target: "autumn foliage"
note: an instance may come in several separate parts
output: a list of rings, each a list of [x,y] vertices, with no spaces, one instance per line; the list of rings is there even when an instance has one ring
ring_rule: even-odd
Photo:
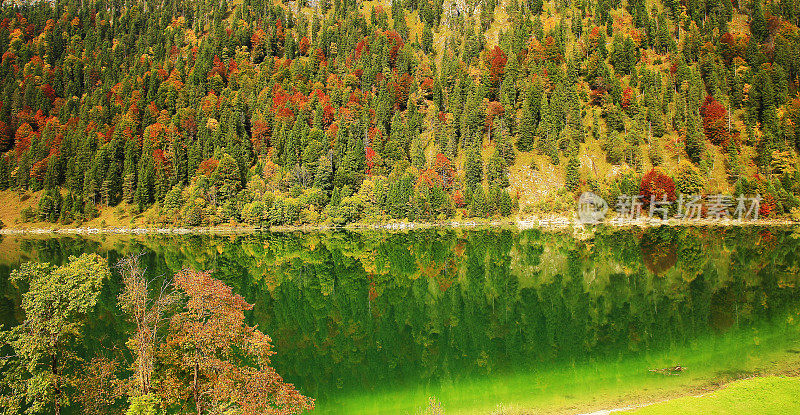
[[[729,136],[727,128],[728,116],[727,110],[720,103],[710,96],[706,96],[705,100],[700,108],[700,113],[703,119],[703,128],[706,136],[714,145],[720,145],[726,142]]]
[[[667,201],[673,202],[676,198],[675,185],[673,179],[658,169],[653,169],[643,176],[640,183],[640,194],[642,205],[649,206],[652,196],[658,201],[662,200],[666,196]]]
[[[628,87],[623,91],[621,103],[622,108],[626,111],[630,109],[632,103],[634,103],[635,98],[635,94],[632,88]]]
[[[445,187],[449,189],[452,185],[454,177],[456,172],[451,161],[443,154],[439,153],[436,158],[433,168],[442,179]]]
[[[390,11],[354,2],[307,8],[289,13],[270,7],[245,7],[229,2],[192,2],[169,0],[154,8],[110,8],[81,3],[72,8],[8,6],[2,22],[0,129],[0,190],[58,190],[76,201],[64,222],[90,221],[97,200],[101,210],[127,202],[142,212],[158,204],[152,219],[163,224],[196,226],[241,223],[260,226],[317,224],[336,219],[381,221],[389,217],[428,221],[425,188],[392,187],[396,175],[410,174],[409,183],[436,181],[424,171],[432,168],[444,182],[446,198],[436,191],[435,202],[451,205],[459,189],[465,205],[473,204],[464,176],[466,155],[473,143],[492,143],[499,151],[497,159],[481,152],[481,162],[495,180],[480,181],[490,209],[503,216],[498,195],[534,190],[507,177],[522,170],[514,151],[540,150],[553,162],[606,152],[609,158],[637,166],[658,165],[685,152],[694,163],[700,163],[705,141],[697,133],[701,124],[708,141],[727,149],[740,135],[727,118],[734,109],[747,130],[739,158],[726,172],[732,178],[753,167],[766,172],[775,145],[790,149],[794,157],[800,146],[800,117],[794,103],[800,73],[794,59],[800,39],[796,21],[769,6],[767,14],[736,6],[724,12],[671,3],[655,14],[635,4],[622,20],[609,18],[612,4],[594,2],[576,14],[571,6],[540,22],[526,20],[529,5],[506,4],[501,18],[493,4],[480,8],[480,16],[464,16],[455,28],[445,14],[454,11],[435,2],[414,3],[415,18],[397,2]],[[199,176],[208,175],[225,155],[231,156],[238,168],[236,192],[220,198]],[[358,199],[369,206],[345,206],[340,214],[340,194],[358,195],[366,178],[391,196]],[[751,14],[751,31],[711,31],[696,16],[724,22],[743,14]],[[622,133],[604,148],[581,145],[589,138],[604,140],[612,129]],[[440,152],[452,161],[452,174],[433,166]],[[643,120],[648,126],[646,151],[642,131],[624,128]],[[268,161],[276,166],[273,176],[256,175]],[[152,27],[146,34],[129,36],[127,28]],[[612,176],[597,177],[599,189],[612,185]],[[46,120],[56,119],[60,131],[48,133]],[[569,183],[587,181],[586,172],[579,172]],[[672,17],[686,15],[682,32]],[[795,206],[779,203],[781,213]]]
[[[272,414],[279,415],[297,414],[314,408],[314,401],[302,395],[290,384],[284,382],[271,366],[270,357],[275,354],[270,337],[245,322],[245,312],[253,308],[239,294],[234,294],[229,286],[214,278],[209,273],[184,270],[174,275],[174,286],[185,296],[185,307],[171,318],[168,335],[161,350],[161,355],[166,366],[165,380],[169,386],[167,398],[179,406],[191,402],[198,413],[205,413],[233,405],[239,408],[239,413],[246,415]]]
[[[376,152],[369,146],[368,145],[365,149],[365,154],[367,169],[366,171],[368,176],[372,174],[372,169],[374,168],[375,162]]]
[[[487,65],[489,69],[488,74],[488,83],[493,91],[498,87],[505,72],[505,67],[507,62],[507,58],[504,52],[500,48],[499,46],[495,46],[488,55],[487,61]]]
[[[766,194],[761,201],[759,207],[759,216],[764,217],[771,217],[775,214],[776,208],[776,201],[774,196],[770,194]]]
[[[198,174],[208,176],[215,171],[217,166],[219,165],[219,161],[213,158],[208,159],[203,161],[198,168]]]
[[[719,46],[721,54],[726,63],[731,63],[735,57],[745,58],[745,53],[749,39],[749,37],[745,35],[736,35],[726,32],[720,38]]]

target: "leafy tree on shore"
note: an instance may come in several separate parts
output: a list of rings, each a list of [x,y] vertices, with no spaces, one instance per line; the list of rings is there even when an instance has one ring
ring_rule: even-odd
[[[156,354],[159,345],[157,340],[163,336],[163,329],[167,320],[166,315],[171,312],[177,300],[177,296],[172,289],[170,279],[165,279],[160,286],[152,287],[154,282],[145,276],[145,270],[141,263],[139,255],[130,255],[119,261],[117,266],[122,276],[123,288],[118,298],[119,307],[135,325],[133,335],[127,343],[134,355],[134,361],[132,367],[136,385],[132,397],[149,396],[153,390],[152,379],[154,374]]]
[[[70,257],[67,264],[59,267],[46,263],[26,262],[12,273],[12,279],[28,285],[29,289],[23,296],[24,322],[7,332],[2,332],[2,342],[10,345],[14,352],[13,361],[3,371],[4,392],[10,393],[1,397],[4,408],[21,413],[24,408],[27,413],[51,413],[60,414],[61,409],[69,405],[77,383],[76,370],[81,360],[72,348],[77,340],[81,338],[88,315],[97,303],[103,283],[111,274],[104,259],[97,254],[85,254],[78,257]]]
[[[285,383],[270,365],[270,357],[274,354],[270,338],[255,327],[246,324],[244,312],[253,308],[240,296],[232,293],[231,288],[211,277],[209,272],[187,271],[180,271],[174,278],[175,288],[185,297],[185,305],[182,311],[174,315],[170,320],[169,333],[160,351],[165,366],[164,381],[168,386],[166,399],[173,405],[182,406],[190,404],[198,415],[210,411],[217,411],[236,406],[244,414],[255,414],[271,413],[294,414],[313,409],[314,401],[302,395],[290,384]]]

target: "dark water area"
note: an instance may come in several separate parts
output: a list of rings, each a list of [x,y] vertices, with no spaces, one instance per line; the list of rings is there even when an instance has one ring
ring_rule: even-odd
[[[20,308],[22,288],[9,281],[10,271],[26,260],[64,263],[70,255],[97,251],[113,264],[124,254],[142,252],[149,276],[170,275],[181,269],[214,270],[214,275],[255,305],[248,319],[272,337],[277,354],[272,361],[280,374],[318,402],[316,413],[420,413],[432,396],[450,413],[476,413],[500,407],[551,408],[613,398],[641,389],[674,389],[733,373],[743,373],[791,355],[790,350],[800,349],[800,288],[800,234],[789,228],[659,228],[641,230],[599,229],[592,237],[578,239],[567,233],[532,230],[420,230],[403,233],[363,232],[268,233],[242,236],[222,235],[49,237],[4,236],[0,244],[0,323],[10,327],[24,318]],[[86,354],[122,349],[131,327],[115,306],[121,283],[117,274],[107,283],[82,347]],[[679,377],[656,376],[649,369],[680,364],[690,369]]]

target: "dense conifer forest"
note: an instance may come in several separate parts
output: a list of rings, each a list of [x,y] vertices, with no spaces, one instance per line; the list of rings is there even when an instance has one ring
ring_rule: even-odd
[[[761,215],[800,215],[798,152],[800,145],[800,30],[799,0],[755,1],[530,0],[268,1],[259,0],[65,1],[3,3],[0,19],[0,189],[36,197],[19,215],[19,220],[80,224],[108,209],[159,224],[198,226],[238,223],[260,226],[373,222],[401,219],[427,221],[467,217],[491,217],[570,209],[579,193],[588,189],[612,201],[620,194],[639,194],[640,187],[675,188],[679,194],[762,194]]]

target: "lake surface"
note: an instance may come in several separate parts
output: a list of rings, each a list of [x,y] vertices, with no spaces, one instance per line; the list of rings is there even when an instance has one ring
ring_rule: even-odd
[[[169,275],[183,268],[208,269],[255,305],[250,319],[273,338],[277,353],[273,362],[280,374],[317,402],[316,414],[421,414],[434,396],[446,413],[477,413],[510,408],[544,409],[594,406],[730,379],[792,359],[800,352],[800,233],[788,228],[660,228],[642,230],[599,229],[593,237],[577,239],[567,233],[500,230],[422,230],[403,233],[362,232],[270,233],[242,236],[140,236],[44,237],[4,236],[0,242],[0,324],[13,325],[21,319],[21,291],[7,277],[21,261],[36,260],[62,264],[68,256],[88,252],[102,253],[113,265],[122,254],[143,252],[149,275]],[[103,297],[84,345],[89,352],[122,347],[130,326],[114,308],[120,282],[116,278],[104,286]],[[649,370],[681,365],[687,369],[674,377]]]

